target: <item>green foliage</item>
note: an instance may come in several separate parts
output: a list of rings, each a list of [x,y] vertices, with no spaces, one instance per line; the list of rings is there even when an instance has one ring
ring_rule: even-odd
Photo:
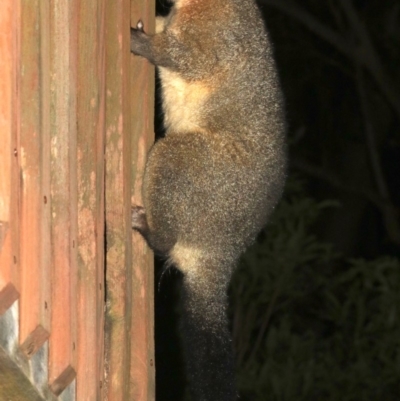
[[[231,309],[233,337],[238,359],[238,379],[242,400],[263,401],[319,400],[364,401],[397,399],[400,392],[400,265],[399,260],[383,256],[375,260],[349,260],[335,253],[331,245],[322,242],[311,233],[313,225],[327,207],[335,207],[335,202],[318,202],[305,195],[298,180],[294,180],[289,183],[286,193],[265,233],[244,257],[231,285]]]

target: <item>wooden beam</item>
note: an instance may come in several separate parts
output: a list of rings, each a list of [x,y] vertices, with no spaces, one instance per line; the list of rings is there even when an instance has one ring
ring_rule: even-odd
[[[77,34],[78,43],[77,56],[77,179],[78,197],[78,298],[77,313],[78,317],[77,336],[77,367],[76,396],[78,401],[103,400],[104,320],[105,291],[104,274],[104,172],[105,164],[104,160],[105,84],[104,50],[105,30],[104,22],[105,14],[105,0],[81,0],[77,6],[78,29]]]
[[[138,233],[134,232],[132,239],[132,272],[132,296],[131,305],[132,309],[131,340],[130,399],[141,401],[155,401],[155,366],[154,343],[154,257],[144,240]],[[146,159],[148,151],[154,141],[154,68],[146,59],[131,55],[131,72],[130,77],[131,99],[132,165],[132,187],[131,204],[142,205],[141,190]],[[131,1],[131,23],[134,27],[139,19],[143,20],[146,32],[154,33],[155,25],[155,4],[153,0],[138,2],[140,1]]]
[[[106,210],[106,289],[107,307],[106,311],[105,358],[106,399],[110,401],[124,401],[129,399],[130,349],[131,310],[129,302],[132,296],[131,281],[131,265],[132,253],[130,216],[131,150],[130,107],[129,77],[130,69],[130,37],[129,33],[130,19],[130,0],[116,0],[111,2],[106,2],[106,147],[105,155],[106,161],[106,196],[105,200]]]
[[[0,400],[25,401],[45,401],[45,399],[41,397],[35,388],[15,362],[11,360],[3,348],[0,347]]]

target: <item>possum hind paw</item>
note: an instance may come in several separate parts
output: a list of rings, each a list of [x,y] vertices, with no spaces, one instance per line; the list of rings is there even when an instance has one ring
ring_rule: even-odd
[[[148,230],[146,215],[144,207],[140,206],[132,206],[131,211],[131,219],[132,229],[134,229],[142,233],[146,233]]]

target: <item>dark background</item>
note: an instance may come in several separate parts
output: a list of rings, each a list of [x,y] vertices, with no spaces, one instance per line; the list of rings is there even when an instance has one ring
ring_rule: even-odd
[[[270,224],[247,254],[232,281],[230,315],[238,368],[238,383],[243,400],[392,400],[400,398],[400,268],[399,264],[400,234],[399,206],[400,202],[400,4],[398,0],[259,0],[273,44],[286,103],[290,166],[286,192]],[[156,335],[157,401],[179,401],[187,398],[177,325],[180,274],[171,269],[163,275],[162,263],[158,262],[156,276]],[[166,14],[168,6],[165,0],[157,4],[157,12]],[[156,126],[162,131],[160,110],[157,106]]]

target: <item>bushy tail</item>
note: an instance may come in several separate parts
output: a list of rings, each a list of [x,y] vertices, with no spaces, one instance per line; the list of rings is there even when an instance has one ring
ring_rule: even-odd
[[[227,307],[227,286],[229,282],[232,266],[213,266],[207,262],[206,266],[199,266],[193,271],[189,271],[184,277],[182,298],[183,308],[181,323],[189,383],[193,401],[234,401],[237,397],[235,382],[235,371],[231,337],[228,328],[226,311]]]

